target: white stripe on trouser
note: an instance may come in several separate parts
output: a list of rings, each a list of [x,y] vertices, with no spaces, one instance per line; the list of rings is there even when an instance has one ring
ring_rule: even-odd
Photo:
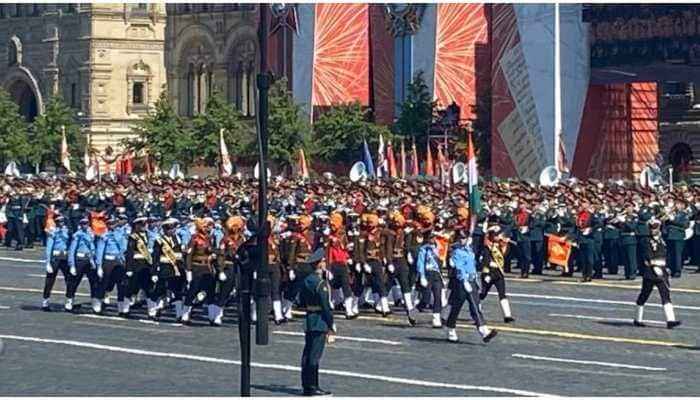
[[[636,321],[641,323],[642,321],[643,323],[644,307],[643,305],[638,305],[637,308],[637,314]]]
[[[504,318],[510,318],[512,317],[511,310],[509,302],[507,298],[505,298],[500,300],[500,304],[503,314]]]
[[[671,322],[676,321],[675,316],[673,305],[671,303],[667,303],[663,305],[663,308],[665,316],[667,322]]]
[[[284,317],[282,311],[282,305],[280,300],[277,300],[273,301],[273,307],[274,317],[275,321],[280,321],[284,319]]]
[[[251,322],[255,322],[257,321],[257,317],[256,304],[254,300],[252,298],[251,301],[251,314],[250,319],[251,317]]]

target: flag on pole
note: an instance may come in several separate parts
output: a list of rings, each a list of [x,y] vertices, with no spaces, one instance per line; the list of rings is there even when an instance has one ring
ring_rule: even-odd
[[[406,160],[405,148],[403,138],[401,141],[401,178],[404,179],[406,178],[407,169]]]
[[[430,143],[428,141],[427,148],[426,162],[425,171],[425,175],[428,176],[434,176],[433,160],[432,155]]]
[[[70,163],[70,154],[68,148],[66,135],[65,130],[65,126],[61,126],[62,134],[62,139],[60,153],[60,161],[61,163],[67,171],[71,172]]]
[[[89,152],[90,144],[88,141],[88,143],[85,147],[84,156],[84,162],[85,174],[87,177],[90,168],[91,166],[91,158]]]
[[[369,177],[374,177],[375,175],[374,165],[372,159],[368,144],[365,138],[363,145],[363,163],[365,164],[366,170],[367,173]]]
[[[305,179],[309,179],[309,173],[306,162],[304,153],[303,148],[299,148],[298,163],[298,172],[301,177]]]
[[[478,183],[478,168],[471,132],[469,132],[468,135],[467,158],[468,179],[469,199],[469,203],[471,215],[476,215],[481,211],[480,194]]]
[[[380,133],[378,152],[377,170],[376,174],[378,178],[382,178],[383,176],[387,175],[388,169],[383,138],[383,137]]]
[[[557,169],[562,173],[570,173],[568,166],[568,162],[566,156],[565,144],[564,146],[562,131],[560,130],[557,135],[559,139],[558,142],[558,151],[559,153],[557,161],[558,161]]]
[[[389,176],[392,178],[398,178],[398,174],[397,169],[396,162],[391,142],[389,142],[388,145],[387,150],[387,154],[389,169]]]
[[[221,165],[221,175],[224,177],[230,176],[233,172],[233,168],[225,141],[224,136],[224,130],[225,129],[221,128],[219,134],[220,147]]]
[[[411,174],[412,176],[416,176],[420,175],[418,159],[416,146],[415,141],[414,141],[412,145],[412,170]]]

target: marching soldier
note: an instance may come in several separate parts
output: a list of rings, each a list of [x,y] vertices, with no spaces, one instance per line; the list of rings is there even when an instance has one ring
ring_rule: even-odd
[[[122,313],[126,296],[127,290],[125,276],[125,259],[127,244],[127,237],[124,233],[118,226],[119,220],[113,216],[107,222],[107,232],[97,239],[95,264],[98,271],[103,275],[99,287],[98,298],[105,304],[109,294],[116,285],[117,291],[118,311]]]
[[[364,222],[363,229],[357,239],[357,242],[354,247],[355,251],[354,262],[360,264],[365,274],[369,277],[372,290],[379,298],[379,304],[375,304],[375,309],[382,313],[383,317],[387,317],[391,312],[388,303],[388,289],[386,286],[386,277],[384,271],[383,260],[384,256],[381,251],[381,231],[379,228],[379,217],[373,213],[367,213],[363,215]]]
[[[689,225],[689,220],[685,210],[685,205],[683,199],[676,199],[674,209],[666,223],[667,236],[666,234],[668,264],[671,270],[672,278],[680,278],[682,273],[683,257],[683,247],[685,243],[685,230]]]
[[[156,307],[152,299],[151,301],[153,284],[157,283],[158,276],[156,272],[153,268],[151,254],[148,248],[148,237],[146,231],[147,217],[137,217],[133,223],[133,230],[128,239],[126,255],[126,278],[128,283],[126,297],[119,315],[127,318],[130,310],[130,298],[135,298],[139,291],[143,290],[147,297],[147,305],[150,310]]]
[[[70,236],[62,215],[56,215],[54,219],[56,226],[46,234],[48,234],[45,251],[46,265],[46,273],[42,304],[42,310],[46,311],[50,311],[50,297],[58,272],[61,271],[67,288],[70,279],[69,270],[67,262],[67,256]],[[66,296],[66,305],[69,305],[69,298]],[[69,310],[70,306],[65,309]],[[72,306],[72,298],[70,302]]]
[[[382,241],[383,249],[382,253],[386,255],[387,261],[387,272],[389,273],[390,281],[398,280],[407,314],[410,325],[416,325],[416,311],[414,307],[412,296],[412,286],[409,265],[406,258],[405,218],[399,211],[395,211],[389,214],[389,227],[384,230]]]
[[[277,222],[273,215],[268,215],[268,224],[274,230],[268,237],[268,263],[270,272],[271,292],[271,297],[273,309],[274,321],[277,326],[286,321],[282,306],[282,278],[284,270],[282,265],[280,243],[278,232],[276,232]]]
[[[65,306],[66,311],[72,311],[75,294],[83,276],[87,275],[90,287],[90,291],[92,302],[92,308],[95,313],[101,313],[101,300],[97,298],[98,292],[98,282],[102,277],[102,270],[96,270],[93,259],[95,252],[94,241],[94,237],[89,228],[89,220],[85,217],[79,221],[79,229],[73,234],[70,246],[68,252],[68,264],[70,274],[67,285],[67,300]]]
[[[188,286],[185,297],[183,313],[180,319],[184,324],[191,324],[190,315],[193,305],[198,293],[203,290],[206,294],[206,300],[208,305],[214,303],[216,279],[214,275],[215,270],[212,265],[214,253],[212,245],[211,228],[208,221],[200,218],[195,221],[196,231],[188,246],[185,257],[185,275]]]
[[[632,205],[627,205],[627,206],[623,213],[617,217],[620,224],[620,234],[621,238],[620,243],[622,248],[623,260],[625,271],[625,279],[630,280],[636,279],[637,271],[637,242],[636,238],[637,222]]]
[[[306,310],[306,314],[304,326],[305,342],[301,363],[301,379],[304,396],[323,396],[330,395],[330,392],[322,390],[319,385],[319,370],[320,362],[326,342],[333,343],[336,330],[330,301],[329,287],[322,277],[325,266],[323,259],[324,254],[323,249],[319,249],[304,261],[313,271],[305,276],[300,287],[300,303]]]
[[[523,201],[515,214],[515,221],[517,230],[515,232],[515,239],[517,248],[518,262],[518,267],[521,272],[521,278],[528,278],[529,276],[530,265],[532,257],[531,252],[530,227],[532,221],[531,216],[526,204]]]
[[[293,233],[289,239],[289,244],[288,248],[289,276],[290,286],[285,294],[287,301],[287,309],[283,311],[289,316],[291,316],[291,306],[299,292],[300,286],[308,274],[312,272],[308,264],[303,262],[317,249],[319,242],[316,236],[316,231],[311,227],[312,223],[312,217],[305,214],[299,217]]]
[[[444,285],[441,273],[441,262],[437,245],[437,236],[435,232],[431,232],[427,241],[421,246],[416,259],[417,275],[421,286],[429,291],[432,295],[433,300],[432,319],[432,324],[433,328],[442,328],[443,294]]]
[[[226,224],[226,235],[221,241],[218,247],[219,253],[217,258],[218,272],[217,276],[218,284],[216,292],[216,303],[210,305],[209,319],[213,325],[219,326],[222,324],[223,312],[231,294],[236,286],[236,277],[239,273],[238,258],[238,251],[241,245],[246,241],[243,232],[246,222],[241,216],[232,216],[227,219]]]
[[[172,293],[176,319],[181,318],[183,311],[183,294],[185,282],[182,266],[183,260],[182,247],[176,232],[178,220],[173,218],[169,218],[162,223],[163,233],[156,240],[154,247],[153,258],[154,270],[157,271],[158,279],[150,300],[154,303],[162,301],[168,290]],[[158,320],[158,310],[164,308],[156,304],[156,307],[149,308],[148,312],[151,319]]]
[[[346,319],[355,319],[358,315],[353,312],[353,293],[350,280],[350,272],[348,266],[352,261],[349,256],[347,237],[344,230],[343,216],[337,212],[330,215],[330,230],[327,241],[327,253],[326,258],[329,264],[329,269],[333,278],[331,281],[331,285],[334,290],[342,290],[344,300],[344,304]]]
[[[506,292],[505,277],[503,273],[506,253],[509,241],[500,231],[500,227],[496,225],[488,228],[484,249],[481,262],[482,267],[480,301],[483,301],[487,296],[491,286],[495,286],[498,292],[499,302],[503,315],[505,323],[510,323],[516,321],[512,316],[510,304]]]

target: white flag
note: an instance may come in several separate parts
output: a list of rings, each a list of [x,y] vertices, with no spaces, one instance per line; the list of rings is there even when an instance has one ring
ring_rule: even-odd
[[[70,163],[70,154],[68,148],[65,130],[65,126],[61,126],[62,134],[62,140],[60,154],[60,159],[61,163],[67,171],[71,172]]]
[[[233,168],[228,151],[227,146],[224,139],[224,131],[223,127],[220,131],[220,152],[222,163],[222,176],[226,177],[232,175]]]

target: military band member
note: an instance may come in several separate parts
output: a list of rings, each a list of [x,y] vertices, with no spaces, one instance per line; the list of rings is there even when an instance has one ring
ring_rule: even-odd
[[[416,311],[413,303],[412,292],[412,286],[410,268],[406,258],[407,253],[405,224],[406,222],[403,215],[398,211],[393,211],[389,216],[389,226],[384,231],[381,239],[383,248],[382,252],[386,255],[387,261],[387,270],[391,282],[398,280],[401,291],[403,302],[406,309],[408,320],[411,325],[416,325]]]
[[[546,208],[540,205],[536,208],[531,217],[530,238],[531,243],[532,261],[533,268],[532,273],[534,275],[542,275],[544,265],[546,260],[545,241],[544,231],[545,227],[545,221]]]
[[[685,230],[689,225],[689,220],[685,210],[685,206],[684,201],[680,199],[675,200],[674,208],[665,224],[667,233],[666,237],[668,265],[671,271],[672,278],[680,278],[682,273],[683,259],[683,247],[685,243]]]
[[[517,263],[521,273],[521,278],[528,278],[532,258],[531,249],[531,243],[530,230],[532,222],[531,214],[525,202],[521,202],[520,206],[516,213],[514,218],[516,226],[515,235],[516,247],[518,259]]]
[[[54,219],[56,226],[48,232],[48,234],[45,251],[46,265],[45,264],[46,272],[45,283],[43,293],[42,310],[46,311],[50,311],[50,297],[58,272],[61,271],[67,288],[70,279],[67,258],[70,236],[62,215],[56,215]],[[70,302],[68,296],[65,303]]]
[[[130,306],[131,298],[135,298],[141,289],[147,295],[147,304],[149,309],[153,309],[155,305],[151,298],[154,284],[157,283],[158,276],[153,266],[151,254],[148,248],[148,238],[146,230],[147,217],[138,217],[134,219],[132,231],[128,238],[126,255],[125,259],[126,265],[126,278],[128,283],[126,297],[128,298],[123,302],[122,309],[119,314],[124,317],[128,317],[130,310]]]
[[[617,215],[605,204],[603,214],[603,222],[604,226],[603,233],[603,255],[605,267],[608,274],[617,275],[619,266],[620,240],[619,220]]]
[[[593,268],[595,260],[595,253],[592,222],[593,215],[589,210],[589,204],[585,201],[580,211],[578,212],[576,221],[577,229],[577,236],[576,240],[578,251],[578,261],[581,269],[583,282],[589,282],[592,280],[593,272]]]
[[[127,238],[122,229],[118,228],[119,220],[113,216],[107,222],[107,232],[97,239],[95,263],[98,271],[102,271],[102,277],[100,281],[99,288],[98,298],[104,303],[109,294],[116,286],[117,290],[118,311],[122,312],[124,308],[124,302],[127,297],[127,289],[125,275],[126,271],[125,266],[126,258]]]
[[[618,216],[618,220],[620,225],[620,243],[622,250],[623,260],[625,275],[625,279],[630,280],[636,279],[637,271],[637,240],[636,236],[637,224],[637,218],[632,205],[629,203],[623,213]]]
[[[456,322],[464,302],[468,303],[469,311],[471,318],[475,323],[478,331],[481,335],[484,342],[488,342],[496,336],[497,332],[488,328],[479,307],[479,283],[475,256],[472,250],[468,231],[461,230],[457,232],[458,241],[452,248],[450,254],[451,275],[449,284],[450,294],[448,301],[451,307],[446,323],[448,341],[455,342],[459,340],[456,331]]]
[[[274,230],[268,237],[268,264],[270,273],[271,293],[274,321],[277,326],[286,321],[282,306],[282,279],[284,272],[281,257],[280,241],[276,226],[278,221],[272,215],[268,215],[268,224]]]
[[[508,248],[509,240],[501,233],[499,225],[495,225],[488,228],[487,235],[485,239],[481,262],[481,291],[479,297],[482,302],[485,299],[491,287],[495,286],[498,292],[499,302],[503,315],[505,323],[510,323],[516,321],[512,316],[510,304],[506,292],[506,286],[504,272],[505,254]]]
[[[173,218],[169,218],[162,223],[162,233],[156,240],[154,245],[153,260],[154,268],[158,274],[158,279],[152,294],[151,300],[155,303],[161,303],[169,290],[172,293],[176,319],[181,318],[183,311],[183,294],[185,282],[184,271],[182,270],[184,261],[182,249],[176,230],[178,224],[178,220]],[[151,319],[158,320],[158,310],[163,308],[161,304],[156,304],[155,308],[149,308],[148,312]]]
[[[668,329],[672,329],[682,323],[676,319],[670,296],[669,270],[666,265],[665,246],[662,240],[660,230],[660,223],[657,219],[650,222],[650,239],[642,250],[642,288],[636,302],[637,306],[637,314],[633,325],[642,327],[645,326],[643,317],[644,313],[644,306],[655,286],[658,290],[666,319]]]

